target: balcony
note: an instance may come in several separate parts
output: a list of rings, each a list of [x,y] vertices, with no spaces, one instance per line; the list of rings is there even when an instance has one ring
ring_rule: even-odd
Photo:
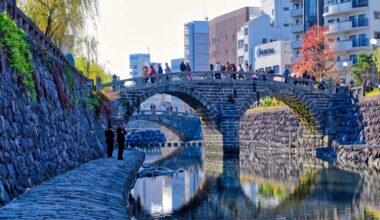
[[[358,40],[354,40],[338,41],[333,44],[333,49],[337,51],[341,51],[358,50],[362,50],[369,46],[369,40],[367,39],[362,39]]]
[[[303,41],[301,40],[295,40],[291,42],[291,48],[294,48],[292,49],[297,48],[301,48],[302,46]]]
[[[290,12],[290,16],[293,17],[298,17],[303,16],[304,10],[304,8],[293,8],[295,9],[291,9]]]
[[[304,25],[302,24],[296,24],[291,27],[291,32],[294,33],[300,32],[304,32]]]
[[[351,13],[355,12],[360,11],[367,8],[368,6],[368,1],[362,0],[361,1],[357,0],[353,0],[351,1],[347,1],[338,3],[334,3],[326,6],[325,8],[324,6],[324,11],[323,16],[327,16],[340,14],[345,13]]]
[[[334,23],[326,25],[327,29],[326,34],[333,34],[337,33],[354,31],[367,28],[368,26],[368,19],[360,19],[362,20],[347,21],[336,23]]]
[[[347,41],[338,41],[333,44],[333,49],[337,51],[341,51],[352,50],[353,48],[353,41],[349,40],[345,40]]]

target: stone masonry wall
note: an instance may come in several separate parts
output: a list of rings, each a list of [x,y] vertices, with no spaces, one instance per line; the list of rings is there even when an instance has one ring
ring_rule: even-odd
[[[89,89],[79,78],[75,77],[74,92],[66,88],[66,92],[70,98],[75,94],[79,101],[69,109],[64,109],[60,101],[56,86],[51,72],[49,72],[39,59],[34,60],[39,83],[44,88],[43,95],[40,101],[31,101],[20,88],[17,84],[16,77],[17,73],[13,72],[7,63],[7,58],[2,56],[0,66],[0,205],[4,205],[24,192],[28,188],[47,180],[80,164],[104,156],[103,147],[104,143],[103,136],[105,121],[102,117],[95,117],[94,110],[84,106],[82,94]]]
[[[308,131],[302,127],[299,121],[289,108],[285,107],[283,108],[267,109],[250,111],[245,114],[240,123],[240,139],[242,143],[249,145],[250,142],[255,142],[270,143],[270,146],[277,146],[271,144],[281,144],[278,146],[283,146],[295,148],[312,149],[323,145],[321,136],[315,135],[310,135]]]

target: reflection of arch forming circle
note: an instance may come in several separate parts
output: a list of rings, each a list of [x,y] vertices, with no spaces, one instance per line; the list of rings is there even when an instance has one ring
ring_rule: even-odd
[[[171,85],[169,86],[159,86],[151,87],[145,90],[133,91],[125,93],[122,92],[120,95],[122,101],[128,101],[132,100],[136,96],[140,96],[140,103],[142,103],[151,97],[157,94],[165,94],[174,96],[178,98],[190,106],[195,112],[198,116],[201,122],[203,129],[203,136],[206,141],[209,140],[213,142],[216,141],[222,142],[222,136],[218,130],[217,122],[215,120],[219,113],[217,108],[202,94],[190,86],[186,85]]]

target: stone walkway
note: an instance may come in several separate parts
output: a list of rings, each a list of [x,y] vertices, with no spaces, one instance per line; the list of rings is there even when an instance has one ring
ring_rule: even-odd
[[[124,161],[119,161],[113,158],[104,158],[92,161],[82,165],[75,169],[67,172],[37,186],[28,191],[18,199],[2,208],[0,211],[0,219],[101,219],[127,219],[126,207],[123,198],[124,188],[129,186],[133,179],[131,173],[136,171],[143,162],[144,157],[143,154],[136,151],[125,151],[124,156]]]

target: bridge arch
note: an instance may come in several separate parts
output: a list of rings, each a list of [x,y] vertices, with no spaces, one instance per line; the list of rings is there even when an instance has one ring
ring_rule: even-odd
[[[189,85],[169,85],[165,86],[153,86],[149,88],[142,90],[131,92],[126,93],[120,92],[120,100],[123,102],[130,102],[134,105],[134,109],[138,109],[138,105],[139,105],[153,96],[159,94],[165,94],[173,96],[178,98],[190,106],[194,111],[198,117],[201,123],[202,127],[203,137],[206,142],[215,142],[222,143],[222,135],[218,129],[218,123],[215,119],[219,116],[219,112],[216,106],[204,95]],[[172,128],[166,124],[162,123],[162,125],[166,127],[175,133],[182,136],[186,141],[186,138],[177,130]]]

